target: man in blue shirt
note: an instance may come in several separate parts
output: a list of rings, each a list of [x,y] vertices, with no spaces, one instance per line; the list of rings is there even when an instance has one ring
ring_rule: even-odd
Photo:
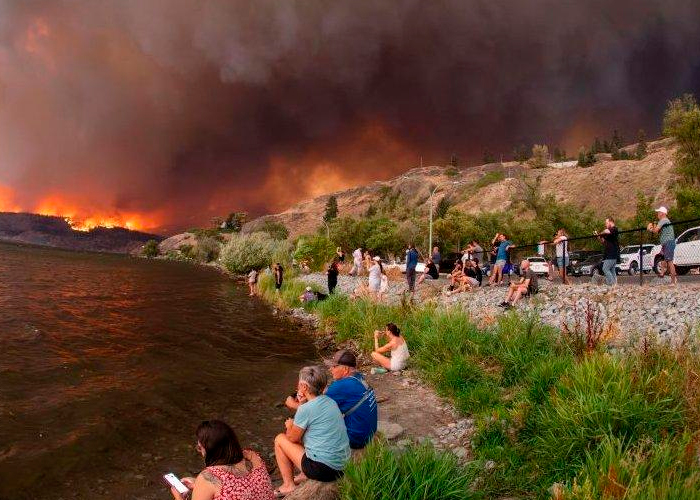
[[[493,271],[489,281],[490,284],[500,284],[503,278],[503,269],[506,265],[508,260],[508,251],[515,246],[513,244],[510,240],[508,240],[506,235],[501,233],[497,233],[492,243],[494,246],[498,245],[496,253],[496,259],[494,264]]]
[[[415,290],[416,273],[416,269],[418,262],[419,255],[418,252],[413,244],[410,244],[408,249],[406,253],[406,278],[408,286],[409,291],[413,294]]]
[[[374,390],[368,386],[363,377],[356,369],[357,362],[355,354],[348,350],[339,350],[328,364],[334,382],[326,389],[326,395],[335,401],[344,417],[351,449],[363,449],[371,440],[377,429],[378,412]],[[302,403],[289,396],[286,403],[287,407],[294,410]]]

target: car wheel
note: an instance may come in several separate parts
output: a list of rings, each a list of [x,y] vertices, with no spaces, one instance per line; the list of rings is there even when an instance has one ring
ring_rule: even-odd
[[[659,274],[660,272],[660,264],[663,260],[663,257],[660,255],[656,257],[654,261],[653,269],[652,269],[654,273]]]
[[[638,265],[636,261],[632,261],[630,265],[628,270],[628,274],[634,276],[632,275],[636,275],[638,272]]]

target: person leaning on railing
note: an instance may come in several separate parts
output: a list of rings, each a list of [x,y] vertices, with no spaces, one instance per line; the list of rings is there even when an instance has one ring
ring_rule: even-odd
[[[655,234],[659,234],[659,242],[661,245],[661,252],[665,266],[657,270],[658,276],[663,278],[667,270],[670,274],[672,284],[677,284],[677,279],[676,270],[673,262],[676,242],[675,241],[675,235],[673,226],[667,215],[669,211],[664,205],[655,210],[658,219],[658,223],[650,222],[647,226],[647,230]]]

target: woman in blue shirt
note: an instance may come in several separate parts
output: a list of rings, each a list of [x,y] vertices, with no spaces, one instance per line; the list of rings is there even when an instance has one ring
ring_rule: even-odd
[[[305,402],[299,406],[294,419],[289,419],[285,422],[286,432],[278,435],[275,439],[275,455],[283,482],[275,493],[279,496],[288,494],[295,489],[294,468],[299,469],[307,478],[325,482],[333,481],[342,476],[344,466],[351,456],[348,436],[343,417],[335,401],[322,393],[328,382],[327,372],[319,366],[308,366],[301,369],[297,389],[298,399]]]

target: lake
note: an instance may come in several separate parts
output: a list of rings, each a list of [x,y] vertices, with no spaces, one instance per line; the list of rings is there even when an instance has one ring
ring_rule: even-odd
[[[202,419],[221,418],[233,425],[243,445],[270,453],[274,435],[282,430],[286,413],[278,404],[294,389],[297,369],[317,358],[311,339],[301,328],[276,315],[268,306],[247,296],[247,289],[212,269],[176,262],[152,261],[115,255],[82,253],[0,244],[0,499],[118,498],[170,498],[159,477],[170,470],[180,476],[196,474],[203,466],[194,449],[194,430]]]

